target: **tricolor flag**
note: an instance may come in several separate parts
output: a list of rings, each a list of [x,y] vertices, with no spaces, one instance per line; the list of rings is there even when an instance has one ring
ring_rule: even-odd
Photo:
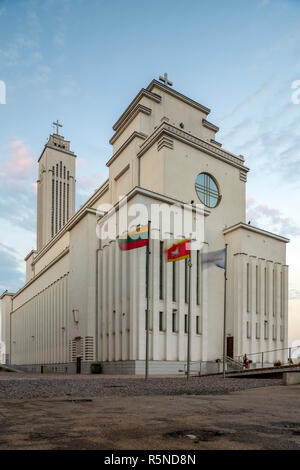
[[[121,251],[126,251],[137,248],[145,246],[147,246],[149,242],[149,230],[148,225],[140,227],[139,227],[135,230],[131,232],[128,232],[124,238],[119,238],[119,247]]]
[[[184,239],[177,243],[173,244],[170,248],[165,250],[166,261],[169,262],[177,261],[188,258],[190,254],[190,240],[188,239]]]
[[[221,250],[210,252],[202,254],[202,263],[205,264],[213,264],[218,267],[225,270],[226,268],[226,248]]]

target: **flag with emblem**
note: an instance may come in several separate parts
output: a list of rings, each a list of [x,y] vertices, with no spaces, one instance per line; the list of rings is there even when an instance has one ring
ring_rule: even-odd
[[[137,229],[131,232],[127,232],[124,238],[119,238],[119,247],[121,251],[128,251],[137,248],[145,246],[148,246],[149,240],[149,229],[148,225],[144,225],[146,226],[140,226],[136,228]]]
[[[167,263],[168,262],[178,261],[184,259],[189,258],[190,254],[190,241],[188,238],[174,244],[168,249],[165,250],[165,255]]]

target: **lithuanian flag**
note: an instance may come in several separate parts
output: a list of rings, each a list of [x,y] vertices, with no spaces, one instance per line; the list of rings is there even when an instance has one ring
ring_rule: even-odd
[[[188,258],[190,254],[190,240],[188,239],[184,239],[177,243],[173,244],[170,248],[165,250],[165,253],[166,261],[169,262],[177,261]]]
[[[137,227],[136,231],[128,232],[125,237],[126,238],[119,238],[119,247],[121,251],[126,251],[137,248],[145,246],[147,246],[149,241],[149,230],[148,225],[141,227]]]

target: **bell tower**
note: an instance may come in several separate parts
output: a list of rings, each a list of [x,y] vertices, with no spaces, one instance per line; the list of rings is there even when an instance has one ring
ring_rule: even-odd
[[[62,228],[68,221],[75,211],[75,160],[76,156],[70,149],[70,142],[65,140],[63,136],[59,134],[59,127],[63,126],[58,121],[52,124],[56,127],[56,132],[50,135],[49,139],[44,148],[38,161],[39,165],[38,171],[37,190],[37,251],[39,252]]]

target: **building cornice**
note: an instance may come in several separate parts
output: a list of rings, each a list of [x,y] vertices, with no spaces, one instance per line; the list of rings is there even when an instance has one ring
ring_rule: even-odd
[[[159,139],[164,135],[174,138],[209,154],[247,172],[249,171],[249,168],[245,167],[243,158],[242,158],[222,149],[184,131],[164,121],[151,135],[150,134],[141,145],[141,149],[136,156],[139,158]]]
[[[120,209],[123,205],[128,203],[131,199],[138,195],[141,195],[168,204],[176,205],[180,207],[184,207],[187,205],[191,206],[183,201],[149,190],[138,186],[136,186],[129,192],[127,196],[122,199],[114,204],[110,210],[106,213],[98,218],[98,222],[101,218],[101,222],[105,219],[110,217],[110,213],[114,213]],[[201,208],[193,206],[192,208],[193,212],[201,213],[205,216],[210,216],[211,211],[205,208],[206,207]]]
[[[139,113],[143,113],[147,115],[150,115],[152,111],[151,109],[143,105],[139,104],[137,104],[123,121],[121,126],[118,127],[118,129],[109,141],[110,144],[114,144],[114,143],[125,130],[128,126]]]
[[[133,140],[135,138],[139,138],[143,140],[147,139],[147,135],[143,133],[135,131],[129,136],[129,137],[122,145],[112,156],[108,161],[106,164],[107,167],[109,167],[115,160],[125,149]]]
[[[43,155],[46,149],[49,148],[66,154],[74,157],[75,158],[77,157],[75,153],[62,148],[51,145],[47,143],[44,147],[44,148],[41,153],[39,158],[38,161],[39,162]]]
[[[219,127],[216,126],[208,121],[204,119],[202,121],[203,126],[215,132],[218,132],[219,131]]]
[[[135,107],[142,98],[145,97],[150,99],[157,103],[161,103],[161,98],[160,96],[150,92],[150,91],[143,88],[140,91],[132,101],[117,121],[112,127],[114,131],[116,131],[122,126],[124,122]]]
[[[260,235],[272,238],[285,243],[289,243],[289,239],[284,237],[262,229],[255,227],[252,226],[241,222],[234,225],[223,230],[224,235],[226,235],[230,233],[239,229],[242,229],[253,232]]]
[[[192,106],[207,115],[212,111],[208,108],[195,101],[190,98],[171,88],[154,79],[149,85],[148,84],[147,90],[151,91],[155,87],[171,95]]]
[[[0,296],[0,300],[2,300],[4,297],[9,296],[7,297],[12,297],[16,294],[15,293],[5,292]]]

